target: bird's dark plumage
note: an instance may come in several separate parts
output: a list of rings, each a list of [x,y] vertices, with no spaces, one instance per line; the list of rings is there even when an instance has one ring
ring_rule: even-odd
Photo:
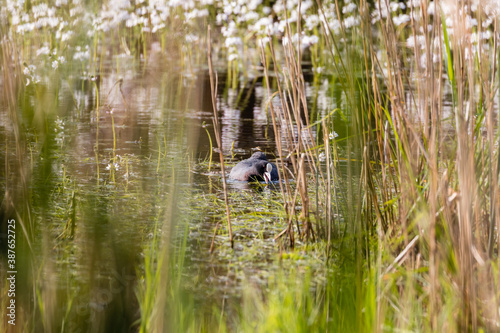
[[[265,154],[261,152],[256,152],[248,159],[239,162],[231,171],[229,177],[232,179],[242,181],[275,181],[279,180],[278,172],[277,168],[275,164],[267,161],[267,158]],[[268,173],[267,168],[268,163],[272,168]]]

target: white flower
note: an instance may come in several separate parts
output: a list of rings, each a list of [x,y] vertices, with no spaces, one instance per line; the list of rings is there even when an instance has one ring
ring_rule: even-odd
[[[393,21],[396,26],[398,26],[405,23],[410,22],[410,16],[406,14],[402,14],[393,18]]]
[[[48,9],[48,7],[46,3],[42,3],[31,8],[35,19],[42,16],[46,16]]]
[[[408,0],[407,2],[407,6],[411,8],[412,7],[420,7],[420,0]]]
[[[67,31],[62,34],[61,41],[64,41],[62,42],[69,40],[72,35],[73,35],[73,31]]]
[[[59,64],[57,60],[54,60],[52,63],[52,67],[53,69],[57,69]]]
[[[234,60],[237,60],[239,57],[240,56],[236,53],[231,53],[228,57],[228,61],[230,62]]]
[[[262,47],[265,47],[268,42],[270,41],[269,37],[264,37],[258,40],[258,45]]]
[[[307,29],[312,30],[318,26],[320,21],[320,20],[318,15],[309,15],[304,18],[306,27]]]
[[[390,10],[393,12],[398,10],[399,8],[399,3],[397,2],[392,2],[388,5],[390,6]]]
[[[406,44],[407,47],[411,48],[415,47],[415,38],[416,40],[416,44],[422,48],[425,44],[425,38],[423,35],[419,35],[415,37],[413,36],[411,36],[407,39]]]
[[[165,28],[165,24],[163,23],[157,25],[156,26],[155,24],[152,30],[153,33],[156,33],[157,31],[162,29]]]
[[[319,40],[319,38],[318,37],[314,35],[310,36],[306,35],[302,35],[301,38],[301,46],[305,48],[317,43]],[[295,34],[292,39],[292,41],[296,44],[298,41],[298,34]]]
[[[290,41],[288,37],[284,36],[286,37],[283,37],[282,41],[282,45],[285,46],[287,46],[288,45]]]
[[[352,3],[348,3],[347,5],[342,8],[342,13],[345,14],[353,12],[357,8],[356,4]]]
[[[270,31],[266,31],[273,25],[273,21],[271,17],[262,17],[264,18],[260,18],[251,28],[251,30],[258,32],[261,31],[269,32]]]
[[[185,37],[186,42],[191,43],[195,42],[199,40],[199,37],[197,35],[191,34],[186,34]]]
[[[228,17],[228,15],[223,13],[218,13],[220,14],[217,14],[216,18],[216,22],[217,24],[221,24],[226,21],[227,21]],[[224,30],[224,27],[223,28]]]
[[[339,136],[334,130],[333,132],[329,134],[329,139],[332,140],[337,137]]]
[[[110,163],[106,166],[106,170],[112,170],[110,169],[119,170],[119,165],[116,161],[115,163]]]
[[[482,23],[482,27],[485,28],[486,28],[492,24],[493,20],[493,18],[486,18]]]
[[[428,6],[428,10],[427,11],[429,15],[434,15],[436,11],[435,1],[431,1]]]
[[[90,46],[86,45],[85,50],[82,50],[80,46],[76,46],[76,51],[73,56],[73,59],[76,60],[86,60],[90,58],[90,54],[89,47]]]
[[[481,38],[487,40],[491,38],[492,38],[493,35],[492,34],[490,30],[487,30],[481,33]]]
[[[225,41],[225,45],[226,47],[242,45],[243,43],[242,39],[239,37],[227,37]]]
[[[356,26],[360,24],[360,20],[359,17],[349,16],[351,17],[347,17],[344,21],[344,25],[346,29],[348,29],[352,27]]]
[[[15,14],[13,14],[11,18],[11,24],[14,25],[18,25],[20,23],[20,19],[19,15]]]
[[[309,37],[308,40],[308,44],[311,45],[318,43],[319,39],[319,37],[315,35],[313,35]]]
[[[252,10],[252,11],[257,9],[258,5],[260,5],[262,2],[262,0],[250,0],[248,4],[247,5],[250,10]]]
[[[41,48],[36,51],[36,54],[37,56],[42,55],[48,55],[50,53],[50,49],[46,46],[45,46]]]
[[[227,26],[222,27],[221,30],[222,33],[224,37],[229,37],[235,35],[238,31],[236,24],[234,21],[230,21]]]
[[[186,20],[191,20],[195,18],[201,17],[205,17],[209,15],[208,9],[198,10],[199,9],[194,9],[190,12],[186,13]]]
[[[64,121],[58,117],[56,117],[55,123],[56,127],[55,128],[54,127],[55,131],[63,130],[65,125]]]

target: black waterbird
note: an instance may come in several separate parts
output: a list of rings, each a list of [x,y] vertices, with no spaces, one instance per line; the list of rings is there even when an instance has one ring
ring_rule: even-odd
[[[277,168],[275,164],[267,161],[266,155],[262,152],[255,152],[250,158],[239,162],[236,166],[233,167],[230,173],[229,178],[236,180],[243,181],[264,181],[267,183],[279,180]]]

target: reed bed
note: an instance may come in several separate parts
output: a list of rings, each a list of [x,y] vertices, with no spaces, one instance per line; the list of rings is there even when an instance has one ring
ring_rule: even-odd
[[[496,97],[497,93],[497,39],[487,40],[487,34],[498,35],[495,23],[484,31],[484,20],[498,21],[498,9],[491,2],[423,2],[417,6],[407,4],[405,27],[401,28],[400,18],[386,14],[390,5],[382,1],[376,3],[379,12],[370,11],[370,3],[362,1],[357,6],[360,24],[355,33],[340,25],[340,34],[333,34],[328,24],[323,23],[323,37],[330,52],[334,70],[340,81],[345,101],[341,106],[351,119],[348,147],[348,178],[359,178],[359,183],[349,184],[347,198],[340,210],[354,237],[358,288],[361,295],[372,294],[376,301],[358,305],[358,316],[370,311],[369,321],[357,328],[377,331],[409,328],[432,331],[495,330],[498,322],[497,304],[497,227],[498,153],[496,141],[498,137]],[[301,61],[303,57],[300,42],[284,44],[284,62],[277,64],[273,43],[262,49],[261,57],[267,81],[271,68],[279,78],[277,93],[282,107],[278,110],[271,107],[275,137],[280,138],[287,132],[286,144],[276,143],[290,158],[302,206],[301,223],[296,230],[298,237],[307,238],[309,230],[313,230],[308,219],[309,199],[302,188],[315,184],[321,194],[317,200],[324,214],[317,226],[317,234],[327,240],[327,252],[332,253],[332,232],[338,237],[346,237],[346,233],[336,233],[334,216],[331,212],[332,203],[338,201],[335,186],[338,175],[336,142],[328,137],[335,129],[324,125],[328,117],[312,119],[308,112]],[[301,35],[300,14],[292,31],[287,21],[284,39]],[[306,156],[313,179],[309,184],[302,182],[302,162]],[[315,146],[311,128],[311,121],[323,127],[317,136],[324,135]],[[298,202],[297,196],[283,189],[285,201],[292,207]],[[319,152],[324,152],[326,168],[317,170]],[[322,22],[327,22],[325,10],[318,1]],[[400,49],[402,43],[413,46],[404,52]],[[291,235],[293,227],[288,227],[291,243],[296,236]],[[375,36],[372,23],[378,21]]]
[[[136,331],[334,331],[496,331],[500,325],[498,275],[499,204],[498,47],[499,5],[494,1],[308,1],[207,1],[122,3],[114,7],[111,2],[8,2],[0,9],[2,116],[4,121],[2,230],[13,215],[18,224],[19,297],[18,326],[10,327],[5,319],[7,289],[2,280],[2,331]],[[240,89],[243,82],[259,82],[266,91],[270,125],[274,132],[281,198],[272,204],[280,211],[269,213],[283,228],[271,237],[277,242],[280,270],[268,277],[265,288],[245,280],[236,305],[221,291],[211,308],[197,308],[197,297],[186,290],[189,255],[190,220],[196,219],[177,205],[185,199],[176,184],[192,184],[191,175],[184,175],[185,166],[194,163],[188,153],[176,159],[173,150],[185,146],[185,123],[168,112],[160,117],[163,124],[144,134],[133,144],[155,141],[146,159],[116,153],[121,112],[129,112],[134,107],[122,89],[125,57],[141,67],[144,75],[154,73],[155,52],[162,53],[187,77],[193,76],[208,54],[215,133],[222,173],[223,188],[210,180],[210,191],[194,206],[217,222],[227,219],[227,228],[215,229],[211,258],[228,254],[236,242],[231,223],[242,215],[225,187],[224,165],[233,147],[224,146],[219,118],[217,70],[227,72],[225,96]],[[89,119],[89,162],[84,163],[89,180],[82,181],[69,161],[74,158],[63,134],[76,129],[76,119]],[[172,100],[162,100],[162,109],[188,108],[181,91],[192,91],[179,80],[160,79],[162,91],[174,92]],[[123,217],[150,221],[139,234],[123,232],[117,222]],[[325,82],[332,97],[326,110],[317,106],[319,98],[307,92]],[[318,258],[324,269],[318,280],[304,257]],[[111,55],[113,83],[106,82],[106,54]],[[133,176],[141,173],[154,175],[154,186]],[[205,38],[208,22],[217,26],[212,37]],[[72,106],[62,105],[62,94],[71,95]],[[59,118],[69,108],[71,117]],[[78,94],[87,91],[90,102]],[[115,89],[118,99],[109,98]],[[216,196],[223,191],[224,202]]]

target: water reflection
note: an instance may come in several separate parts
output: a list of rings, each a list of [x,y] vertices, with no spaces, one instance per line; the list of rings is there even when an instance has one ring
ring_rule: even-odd
[[[242,281],[249,280],[262,285],[275,267],[270,267],[279,250],[279,242],[274,239],[284,228],[286,222],[280,212],[281,193],[278,183],[268,184],[228,181],[231,218],[235,241],[234,250],[228,246],[218,157],[214,151],[210,170],[207,160],[215,140],[212,124],[212,106],[208,74],[203,69],[193,75],[185,75],[160,58],[146,65],[129,58],[117,59],[118,66],[103,66],[103,72],[94,79],[76,71],[56,80],[27,88],[22,106],[22,123],[27,132],[24,144],[32,150],[25,158],[14,158],[14,152],[3,146],[0,158],[2,164],[23,160],[20,165],[12,165],[9,170],[23,169],[30,178],[30,193],[22,200],[32,205],[34,225],[27,233],[47,240],[46,248],[53,250],[34,253],[42,263],[54,250],[58,255],[53,272],[45,273],[58,275],[41,284],[62,280],[69,286],[66,292],[78,298],[77,326],[93,330],[93,322],[79,323],[80,318],[94,316],[113,324],[113,318],[127,317],[124,325],[129,327],[136,318],[135,290],[139,276],[135,267],[142,269],[144,247],[152,241],[157,223],[161,232],[168,229],[166,224],[172,222],[173,249],[182,244],[187,229],[184,289],[192,291],[200,301],[211,303],[214,299],[239,297]],[[218,99],[222,128],[223,149],[228,170],[239,161],[249,157],[257,146],[275,162],[276,146],[272,123],[266,108],[268,97],[259,77],[235,90],[227,87],[221,74]],[[0,141],[14,142],[14,129],[7,120],[0,122]],[[118,270],[127,276],[127,281],[115,292],[108,293],[106,283],[113,280]],[[208,254],[217,222],[222,225],[215,237],[215,252]],[[166,203],[173,195],[175,204],[166,219]],[[329,102],[324,100],[325,109],[317,113],[327,115]],[[315,97],[313,86],[307,88],[309,98]],[[282,102],[274,98],[273,103],[279,111]],[[102,292],[106,292],[106,298],[95,299]],[[41,285],[48,290],[58,286]],[[208,124],[208,135],[202,124]],[[55,98],[57,102],[44,103]],[[283,133],[282,140],[289,140]],[[0,119],[6,118],[2,111]]]

